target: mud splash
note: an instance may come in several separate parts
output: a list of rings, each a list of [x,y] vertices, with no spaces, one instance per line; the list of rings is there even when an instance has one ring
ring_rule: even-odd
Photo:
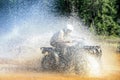
[[[85,44],[93,45],[97,43],[96,42],[94,34],[90,33],[86,26],[83,25],[83,24],[77,16],[67,17],[57,17],[52,13],[50,12],[49,14],[49,9],[46,5],[46,2],[45,2],[41,0],[40,1],[39,3],[32,6],[29,10],[30,13],[25,13],[23,19],[19,18],[23,15],[17,16],[17,17],[14,21],[13,25],[8,33],[3,33],[5,34],[0,35],[1,39],[0,40],[0,73],[17,72],[21,72],[20,76],[18,74],[17,77],[23,77],[22,79],[29,79],[29,75],[27,75],[28,77],[27,78],[24,76],[24,72],[27,72],[37,79],[41,78],[46,79],[50,78],[57,79],[53,76],[59,76],[59,78],[64,79],[81,79],[88,80],[85,77],[83,78],[77,76],[69,75],[58,75],[55,73],[52,74],[54,75],[49,75],[52,73],[47,73],[48,77],[41,77],[41,75],[47,76],[45,75],[47,74],[40,71],[40,72],[37,73],[37,71],[39,71],[40,67],[40,62],[43,56],[40,51],[40,47],[46,46],[50,46],[49,43],[49,41],[54,32],[55,32],[65,27],[66,27],[66,23],[72,23],[76,31],[75,33],[74,31],[74,35],[79,37],[82,38],[87,38],[85,42]],[[118,74],[120,69],[119,61],[120,61],[119,57],[115,54],[114,50],[110,47],[109,49],[109,44],[102,46],[103,51],[102,62],[103,70],[99,72],[95,71],[100,69],[97,68],[97,65],[98,64],[90,66],[94,69],[90,71],[93,72],[98,72],[93,74],[91,72],[90,76],[100,76],[98,77],[108,76],[112,74],[116,74],[118,75],[117,78],[118,79],[120,75]],[[4,76],[10,77],[11,78],[9,79],[14,78],[15,74],[11,75],[12,76],[4,75],[3,77],[5,80]],[[94,64],[95,64],[94,59],[89,59],[94,61],[91,62]],[[47,3],[48,6],[51,3]],[[104,43],[100,44],[103,45]],[[98,41],[97,45],[99,43]],[[1,79],[1,74],[0,77]]]

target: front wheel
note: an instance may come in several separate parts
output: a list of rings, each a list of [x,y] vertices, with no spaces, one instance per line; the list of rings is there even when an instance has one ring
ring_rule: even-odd
[[[43,70],[54,70],[56,65],[55,63],[56,63],[55,57],[51,55],[48,55],[44,56],[41,63],[41,68],[42,66]]]

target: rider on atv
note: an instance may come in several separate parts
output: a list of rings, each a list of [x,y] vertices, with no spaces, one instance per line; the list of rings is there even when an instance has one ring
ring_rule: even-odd
[[[53,35],[50,41],[50,45],[53,47],[41,47],[42,53],[45,54],[43,53],[48,53],[48,54],[44,56],[41,62],[42,68],[45,70],[59,70],[61,71],[68,70],[72,67],[74,70],[79,72],[81,69],[82,68],[86,68],[87,65],[83,63],[85,62],[85,63],[87,62],[87,58],[86,55],[91,55],[97,58],[96,60],[100,60],[100,59],[102,55],[102,51],[100,46],[90,46],[85,44],[86,40],[82,38],[82,40],[79,36],[75,36],[73,33],[73,26],[69,24],[68,23],[67,28],[61,30]],[[70,66],[73,65],[75,66]],[[78,41],[77,39],[78,37]]]
[[[63,53],[61,54],[65,54],[65,50],[69,45],[70,47],[70,43],[72,43],[71,36],[72,33],[74,29],[72,25],[69,24],[68,23],[66,28],[61,30],[53,35],[50,41],[50,45],[54,47],[55,47],[56,51],[60,52],[60,54]],[[57,64],[59,61],[59,56],[56,54],[55,53]]]

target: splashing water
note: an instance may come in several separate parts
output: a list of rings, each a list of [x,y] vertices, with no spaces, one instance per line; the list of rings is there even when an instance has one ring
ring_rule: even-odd
[[[32,5],[31,7],[27,5],[28,11],[26,11],[21,8],[15,12],[17,12],[17,15],[15,15],[11,13],[12,26],[11,26],[9,31],[7,33],[5,32],[1,34],[0,35],[0,58],[10,59],[14,60],[18,60],[21,63],[25,62],[29,60],[32,60],[41,58],[42,54],[41,56],[40,49],[38,48],[45,46],[50,46],[49,43],[49,41],[54,32],[55,32],[65,27],[66,27],[66,23],[72,23],[76,31],[75,30],[74,35],[82,39],[85,39],[84,44],[91,45],[95,44],[93,38],[93,37],[89,30],[81,23],[79,18],[77,16],[65,17],[54,16],[54,15],[51,11],[50,13],[50,9],[48,5],[50,5],[52,4],[52,0],[47,0],[45,1],[41,0],[36,4]],[[89,67],[93,67],[94,70],[91,71],[96,71],[98,67],[97,63],[95,62],[94,62],[93,58],[89,57],[90,61],[91,64],[95,64],[97,65],[92,65]],[[31,64],[34,62],[30,62]],[[8,27],[10,26],[5,26]],[[23,12],[25,13],[22,13]]]
[[[16,10],[17,14],[18,15],[12,14],[11,13],[11,18],[13,22],[11,28],[7,33],[1,34],[0,44],[0,54],[4,54],[1,57],[13,56],[18,57],[15,55],[19,54],[19,53],[18,49],[17,50],[15,53],[14,50],[16,50],[16,48],[22,48],[21,49],[21,54],[19,55],[24,55],[28,53],[27,57],[28,56],[34,53],[29,51],[29,49],[24,50],[26,49],[24,48],[30,47],[34,50],[38,51],[36,49],[43,45],[50,45],[48,44],[50,43],[46,44],[49,40],[51,36],[54,31],[59,29],[63,27],[59,27],[62,26],[64,26],[64,22],[62,22],[62,19],[54,17],[48,10],[50,9],[46,6],[48,6],[49,2],[45,3],[47,2],[40,0],[39,3],[35,4],[34,5],[30,7],[31,6],[26,5],[29,11],[27,12],[21,8],[22,9]],[[24,13],[20,14],[22,13],[20,12],[26,12]],[[58,21],[60,23],[62,24],[58,24]],[[9,27],[11,26],[6,26]]]
[[[87,60],[89,64],[88,65],[90,75],[99,76],[101,72],[100,73],[101,68],[100,70],[100,64],[96,59],[95,57],[89,55],[88,57],[87,55],[87,59],[89,60]]]

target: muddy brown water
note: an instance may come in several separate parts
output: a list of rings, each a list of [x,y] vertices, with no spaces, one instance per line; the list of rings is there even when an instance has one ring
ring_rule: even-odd
[[[13,63],[17,63],[15,62],[12,63],[12,61],[11,62],[11,63],[8,62],[4,60],[5,61],[1,61],[0,59],[0,80],[120,80],[120,54],[115,52],[115,47],[112,47],[114,46],[104,44],[104,46],[102,46],[103,51],[102,62],[102,67],[103,67],[100,74],[96,76],[97,75],[77,75],[73,73],[63,73],[51,72],[47,72],[37,71],[32,68],[31,68],[27,70],[27,69],[25,68],[29,66],[24,66],[20,64],[13,64]]]

